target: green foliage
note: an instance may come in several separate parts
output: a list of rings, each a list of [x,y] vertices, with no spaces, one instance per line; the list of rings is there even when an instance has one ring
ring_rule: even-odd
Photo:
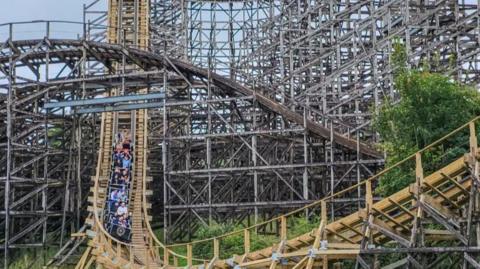
[[[49,141],[48,140],[49,145],[53,148],[61,148],[62,144],[62,138],[64,131],[64,129],[60,127],[50,127],[52,128],[48,128],[47,136]]]
[[[229,258],[236,254],[242,254],[244,251],[244,243],[243,232],[223,237],[220,239],[221,258]],[[292,238],[308,232],[318,227],[318,218],[310,219],[307,220],[304,216],[302,217],[288,217],[288,237]],[[215,223],[207,227],[202,227],[194,234],[195,240],[198,240],[215,237],[234,231],[241,230],[243,227],[239,225],[235,225],[227,223],[219,224]],[[279,237],[276,232],[266,233],[255,233],[253,229],[250,232],[250,246],[252,251],[272,246],[274,243],[278,243]],[[195,258],[210,259],[213,257],[213,243],[211,240],[199,243],[193,245],[193,254]],[[179,249],[179,253],[183,253],[183,251]]]
[[[401,101],[395,105],[388,103],[380,110],[374,121],[374,127],[383,139],[382,145],[387,153],[386,167],[390,166],[445,135],[480,113],[480,95],[474,90],[459,84],[442,75],[428,72],[411,71],[398,74],[395,81],[396,90],[401,94]],[[443,148],[433,150],[425,153],[422,158],[426,170],[428,170],[428,165],[434,163],[445,163],[459,157],[459,153],[463,151],[461,145],[465,142],[466,134],[453,138],[444,143]],[[389,173],[380,180],[378,192],[384,195],[389,195],[406,186],[414,180],[414,174],[413,165],[405,168],[398,168]]]
[[[395,39],[393,43],[393,51],[391,59],[394,71],[394,74],[399,74],[404,73],[407,69],[407,53],[405,47],[405,46],[399,39]]]
[[[43,267],[44,261],[42,252],[40,249],[36,250],[26,249],[22,249],[15,251],[10,264],[8,268],[11,269],[27,269],[25,268],[34,269],[41,269],[45,267]],[[48,249],[45,254],[46,261],[54,255],[58,250],[55,246],[54,248]],[[70,268],[74,268],[74,266],[63,265],[62,268],[68,269]]]
[[[288,237],[291,238],[299,236],[309,232],[317,228],[320,222],[319,216],[315,215],[314,217],[308,218],[308,219],[303,216],[294,218],[289,218],[289,222],[288,227],[292,227],[288,229]]]
[[[235,254],[240,254],[244,252],[244,244],[243,233],[240,233],[224,237],[220,240],[221,258],[231,257]],[[199,240],[209,238],[215,237],[234,231],[242,229],[241,226],[229,224],[228,223],[220,224],[215,223],[207,227],[200,228],[195,234],[195,239]],[[261,235],[251,232],[251,250],[266,248],[267,247],[278,241],[278,237],[273,235]],[[193,256],[199,258],[211,259],[213,256],[213,242],[211,241],[196,243],[193,247]]]

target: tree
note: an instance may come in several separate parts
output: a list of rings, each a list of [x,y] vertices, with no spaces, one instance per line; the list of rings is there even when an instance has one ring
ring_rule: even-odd
[[[409,71],[403,70],[396,74],[395,87],[401,97],[399,104],[394,105],[387,101],[374,118],[374,128],[382,138],[381,145],[387,154],[386,167],[390,166],[438,139],[466,122],[475,116],[480,114],[480,94],[472,88],[460,84],[443,75],[424,71]],[[413,167],[397,169],[381,178],[377,192],[384,195],[389,195],[407,186],[414,181]],[[461,150],[458,141],[449,141],[450,144],[444,147],[451,149],[447,152],[441,152],[435,151],[426,153],[423,158],[430,161],[441,158],[446,161],[450,161],[459,156],[458,154]]]

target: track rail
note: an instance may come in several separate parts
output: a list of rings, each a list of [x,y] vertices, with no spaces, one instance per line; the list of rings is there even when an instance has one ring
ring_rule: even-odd
[[[435,143],[362,183],[349,188],[308,206],[279,217],[258,224],[254,226],[217,237],[189,243],[169,246],[165,250],[169,255],[163,255],[164,266],[175,267],[168,258],[170,254],[184,260],[196,267],[205,260],[210,261],[210,266],[225,267],[232,263],[246,267],[269,267],[281,258],[291,263],[300,256],[293,267],[303,260],[297,268],[312,258],[314,265],[323,262],[322,255],[327,256],[326,260],[352,259],[356,260],[359,256],[373,253],[394,251],[401,248],[387,248],[373,251],[365,247],[368,240],[378,239],[379,247],[392,242],[403,245],[418,234],[414,228],[419,226],[417,219],[425,215],[442,225],[446,229],[426,235],[435,242],[444,241],[446,237],[451,242],[460,242],[461,248],[442,249],[446,251],[459,251],[467,255],[478,250],[478,244],[471,242],[464,243],[465,234],[444,222],[445,216],[457,222],[469,216],[462,216],[459,209],[471,206],[471,202],[460,197],[473,197],[469,192],[477,191],[472,187],[478,178],[477,143],[475,136],[475,129],[476,118]],[[192,250],[200,243],[209,242],[217,246],[225,238],[235,235],[242,235],[247,239],[251,232],[270,223],[279,223],[283,235],[292,228],[287,225],[288,217],[306,210],[321,210],[322,203],[328,204],[335,198],[356,192],[360,189],[368,200],[361,203],[370,205],[350,216],[333,222],[325,218],[325,212],[321,214],[324,218],[324,224],[311,232],[292,239],[283,240],[271,247],[262,250],[248,251],[239,256],[245,258],[239,261],[238,257],[229,260],[221,259],[221,249],[217,247],[214,257],[193,257]],[[13,42],[6,45],[26,48],[48,43],[51,63],[60,62],[70,59],[80,59],[87,49],[87,59],[109,62],[120,62],[126,57],[127,63],[146,70],[158,70],[164,68],[181,76],[190,75],[200,77],[208,77],[207,71],[182,62],[151,54],[142,50],[122,47],[123,46],[82,41],[45,39]],[[471,139],[471,148],[468,158],[461,158],[423,179],[422,155],[452,135],[460,133],[470,127]],[[411,189],[402,190],[399,194],[374,203],[371,186],[383,175],[410,161],[415,161],[418,165],[418,186]],[[104,263],[112,265],[120,260],[128,264],[133,256],[129,254],[137,245],[119,242],[112,238],[103,230],[100,224],[93,231],[98,238],[91,242],[89,251],[94,252],[98,245],[105,243],[105,252],[97,252],[99,260],[105,259]],[[304,120],[301,115],[291,111],[279,104],[274,103],[249,89],[217,75],[211,75],[212,81],[223,90],[232,95],[254,95],[263,106],[282,115],[293,122],[300,124]],[[97,202],[102,198],[102,179],[100,169],[104,162],[101,158],[106,157],[100,151],[93,192],[93,224],[99,223]],[[37,61],[45,61],[47,52],[40,49],[22,56],[22,62]],[[152,235],[147,241],[151,252],[160,253],[164,246]],[[326,137],[321,125],[306,122],[310,133]],[[148,220],[148,206],[146,202],[146,179],[142,181],[144,219]],[[107,127],[110,120],[102,119],[102,144],[111,134]],[[337,143],[349,148],[353,147],[353,141],[346,138],[335,140]],[[188,249],[186,257],[174,254],[173,249],[184,247]],[[319,243],[326,240],[333,249],[321,250],[315,247]],[[411,242],[412,247],[405,247],[400,250],[410,254],[420,250]],[[421,204],[420,195],[430,202],[422,206],[406,207],[412,203]],[[85,266],[94,261],[89,255],[82,257],[81,261]],[[403,217],[393,216],[393,212],[404,212],[404,216],[416,216],[402,221]],[[8,65],[8,57],[0,55],[0,65],[4,66]],[[364,145],[360,151],[367,154],[375,152]],[[143,225],[151,236],[153,233],[146,220]],[[423,248],[423,252],[436,251],[432,249]],[[245,249],[250,250],[247,242]],[[313,246],[314,252],[308,252]],[[107,57],[108,61],[102,58]]]
[[[227,233],[219,236],[182,244],[169,245],[169,249],[187,248],[191,250],[197,247],[213,246],[213,254],[209,259],[208,268],[275,268],[279,266],[283,268],[328,268],[330,264],[342,269],[345,261],[352,261],[362,268],[375,268],[379,266],[378,254],[403,254],[407,256],[387,268],[394,268],[405,265],[411,267],[425,263],[434,255],[460,253],[464,262],[474,266],[478,265],[474,257],[480,252],[478,239],[473,240],[470,231],[480,225],[471,218],[480,210],[473,204],[478,194],[479,160],[480,156],[477,139],[477,124],[479,116],[416,153],[360,183],[302,208],[243,229]],[[464,135],[467,131],[470,135],[465,137],[469,147],[464,155],[424,177],[424,166],[421,158],[453,137]],[[375,201],[373,197],[375,184],[383,176],[410,162],[415,166],[414,183],[391,196]],[[359,209],[347,216],[333,220],[328,217],[328,204],[346,195],[350,195],[360,190],[365,199]],[[278,225],[278,241],[269,247],[251,251],[251,234],[269,225]],[[317,212],[319,217],[318,227],[309,232],[292,237],[288,232],[296,230],[290,219],[307,212]],[[229,258],[222,253],[222,241],[237,237],[243,238],[244,253],[237,253]],[[202,264],[195,265],[193,254],[187,258],[186,264],[195,267],[202,268]],[[432,268],[440,262],[432,259]],[[432,229],[432,222],[438,228]],[[459,224],[466,223],[466,227]]]
[[[93,197],[93,206],[91,210],[93,218],[92,231],[93,235],[88,248],[79,262],[76,268],[88,268],[94,261],[97,265],[101,264],[108,268],[158,268],[163,266],[159,256],[159,250],[164,247],[158,240],[153,239],[155,236],[149,225],[149,220],[147,200],[147,166],[146,162],[148,150],[147,138],[148,134],[147,110],[138,110],[132,113],[127,112],[104,113],[102,117],[101,130],[101,142],[94,187],[92,191]],[[130,126],[130,132],[133,136],[134,146],[134,161],[131,173],[129,208],[131,215],[131,242],[125,242],[117,239],[105,230],[103,220],[99,213],[104,212],[102,207],[109,198],[102,194],[106,193],[108,181],[108,168],[111,162],[112,148],[112,139],[116,134],[114,130],[119,131],[121,122]],[[109,2],[108,22],[110,26],[108,32],[108,42],[113,43],[119,43],[144,49],[148,46],[148,1],[113,0]],[[131,69],[136,67],[127,66],[123,60],[113,68],[118,72],[125,73],[126,68]],[[124,95],[126,90],[123,82],[120,88],[112,91],[112,95]],[[145,93],[146,89],[139,91]]]
[[[186,78],[191,77],[196,77],[206,79],[210,78],[211,83],[221,89],[230,96],[255,96],[257,102],[264,108],[283,116],[287,120],[292,122],[300,126],[304,126],[312,135],[327,139],[332,135],[336,144],[357,152],[357,146],[360,153],[375,158],[383,158],[383,154],[374,149],[369,145],[362,143],[357,143],[356,139],[350,138],[336,132],[331,133],[330,129],[309,119],[304,119],[303,115],[293,111],[284,105],[270,99],[255,90],[242,85],[232,80],[180,60],[175,59],[171,59],[164,55],[154,54],[144,50],[136,48],[127,48],[121,45],[79,40],[40,39],[42,40],[27,40],[13,41],[7,44],[0,43],[0,47],[7,46],[12,46],[18,49],[18,51],[31,51],[26,55],[22,55],[22,63],[18,63],[18,66],[34,61],[36,63],[42,63],[46,59],[47,51],[42,49],[40,50],[30,50],[35,47],[42,44],[49,48],[48,56],[50,64],[63,63],[69,59],[80,59],[85,56],[89,60],[103,62],[105,66],[110,66],[114,63],[122,63],[123,60],[127,64],[134,65],[139,69],[147,71],[152,70],[161,70],[165,68],[167,71],[175,73],[185,80],[186,83],[192,83]],[[0,65],[8,66],[10,56],[2,56],[0,53]]]

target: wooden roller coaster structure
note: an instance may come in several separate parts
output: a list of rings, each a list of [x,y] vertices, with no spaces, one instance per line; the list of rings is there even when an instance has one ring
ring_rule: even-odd
[[[102,115],[100,141],[96,172],[91,192],[88,223],[91,227],[87,232],[91,239],[76,268],[89,268],[94,262],[107,268],[183,268],[185,264],[189,268],[308,268],[339,268],[346,267],[379,268],[382,263],[379,254],[395,254],[404,255],[385,267],[431,268],[441,263],[449,253],[461,253],[463,268],[480,268],[480,263],[475,258],[480,250],[480,227],[477,220],[480,210],[478,190],[479,184],[479,156],[476,126],[478,117],[439,140],[391,167],[364,181],[302,208],[246,228],[215,237],[182,244],[165,246],[156,237],[149,223],[147,196],[148,169],[147,162],[147,131],[148,117],[146,109],[133,112],[109,112]],[[135,156],[133,168],[131,207],[132,215],[132,239],[130,243],[123,242],[113,237],[104,228],[101,215],[105,204],[113,139],[120,118],[128,119],[134,135]],[[148,1],[111,0],[109,11],[109,23],[108,39],[112,43],[121,43],[142,49],[148,47]],[[469,151],[448,164],[438,167],[425,177],[422,159],[427,152],[453,136],[464,133],[467,128],[469,132]],[[415,168],[414,183],[398,192],[382,199],[374,199],[374,187],[382,176],[413,160]],[[366,198],[349,215],[335,219],[329,217],[329,204],[334,198],[338,200],[353,193]],[[278,237],[277,243],[265,248],[253,249],[251,234],[261,231],[266,232],[268,228]],[[319,227],[303,234],[296,234],[293,219],[297,214],[307,219],[319,214]],[[231,237],[241,237],[243,242],[243,252],[229,257],[222,253],[222,242]],[[197,257],[193,254],[197,248],[211,248],[213,254],[209,257]],[[186,255],[177,254],[184,247]],[[120,89],[110,94],[117,95]]]
[[[94,239],[90,243],[89,249],[93,256],[87,261],[88,254],[80,259],[81,268],[90,266],[94,261],[108,268],[184,268],[183,263],[189,268],[327,268],[350,268],[354,264],[363,268],[380,268],[379,256],[395,254],[407,256],[381,268],[433,268],[452,253],[460,253],[465,267],[480,268],[476,258],[480,251],[478,218],[480,210],[478,188],[480,184],[478,176],[480,155],[477,138],[479,116],[432,144],[359,184],[343,190],[312,204],[289,213],[246,228],[215,237],[186,243],[166,246],[156,239],[149,225],[146,201],[146,162],[142,163],[141,181],[136,171],[133,181],[138,188],[133,193],[142,197],[142,206],[137,207],[138,203],[134,197],[134,222],[145,224],[145,230],[134,230],[133,234],[142,234],[145,241],[134,239],[131,244],[119,241],[106,232],[97,213],[100,206],[93,204]],[[374,187],[381,177],[410,162],[414,162],[414,183],[400,191],[382,199],[374,199]],[[468,148],[464,154],[447,164],[442,164],[424,177],[424,166],[432,170],[431,164],[424,165],[424,156],[450,139],[462,135],[468,142]],[[100,202],[103,193],[102,180],[102,164],[110,164],[112,128],[113,116],[107,112],[102,118],[102,140],[92,201]],[[366,199],[353,214],[337,219],[329,218],[328,208],[330,201],[359,191]],[[278,242],[267,248],[252,249],[252,234],[269,225],[277,227]],[[298,214],[305,216],[320,215],[318,227],[309,232],[291,238],[291,232],[295,233],[295,223],[290,221]],[[222,241],[241,236],[244,252],[228,257],[222,254]],[[139,150],[144,142],[138,140],[140,136],[145,140],[144,132],[137,132],[147,120],[145,112],[137,111],[132,119],[136,120],[136,153],[146,155],[146,150]],[[198,247],[212,249],[212,257],[195,257],[194,251]],[[186,256],[174,252],[185,248]]]
[[[480,251],[480,234],[478,218],[480,212],[479,195],[479,166],[480,154],[477,141],[477,129],[479,116],[435,142],[357,185],[343,190],[312,204],[286,214],[246,228],[215,237],[187,243],[167,246],[167,250],[186,248],[188,256],[184,263],[190,268],[308,268],[388,268],[435,268],[450,255],[454,257],[453,253],[460,253],[458,259],[451,264],[449,268],[479,268],[478,255]],[[422,163],[422,158],[446,141],[463,134],[468,146],[466,153],[446,165],[442,165],[424,177],[424,168],[432,165]],[[399,168],[409,162],[413,162],[415,171],[411,185],[383,199],[374,199],[374,187],[382,176]],[[366,199],[353,214],[336,219],[329,218],[328,203],[347,195],[351,195],[360,190]],[[252,251],[252,234],[271,224],[277,225],[278,242],[269,247]],[[295,223],[291,221],[297,214],[304,215],[320,215],[318,227],[309,232],[291,238],[291,231],[295,232]],[[222,254],[222,242],[236,237],[242,238],[244,251],[229,257]],[[205,259],[203,263],[195,263],[199,259],[191,254],[197,246],[204,248],[209,246],[212,250],[212,256]],[[397,256],[389,265],[382,264],[380,260],[382,255],[405,255],[404,259]],[[178,267],[178,262],[170,263],[168,257],[164,257],[164,266],[170,268]]]

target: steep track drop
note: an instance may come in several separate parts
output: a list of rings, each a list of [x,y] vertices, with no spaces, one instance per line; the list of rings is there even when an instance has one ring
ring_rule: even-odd
[[[93,192],[93,207],[88,207],[94,217],[92,224],[92,238],[90,245],[77,266],[81,268],[86,267],[95,260],[97,264],[102,264],[108,268],[118,268],[126,266],[130,268],[159,268],[161,264],[158,254],[161,243],[155,238],[149,224],[149,217],[147,213],[146,191],[147,171],[147,136],[148,132],[147,123],[147,110],[138,110],[134,112],[124,112],[106,113],[102,114],[101,135],[101,142],[97,170]],[[98,215],[106,210],[100,206],[111,203],[110,197],[104,195],[109,186],[108,173],[112,160],[108,157],[112,155],[113,138],[122,127],[127,127],[132,136],[134,149],[132,170],[130,171],[129,200],[128,209],[130,213],[130,224],[126,227],[129,238],[116,239],[105,229],[104,216]],[[143,49],[148,47],[148,25],[149,2],[133,0],[111,0],[109,4],[108,21],[109,25],[108,36],[108,42],[122,44]],[[124,62],[122,65],[118,64],[115,69],[119,72],[125,73],[126,69],[135,71],[135,66],[126,66]],[[122,83],[122,88],[113,91],[113,95],[125,95],[125,85]],[[146,89],[139,92],[145,93]]]

